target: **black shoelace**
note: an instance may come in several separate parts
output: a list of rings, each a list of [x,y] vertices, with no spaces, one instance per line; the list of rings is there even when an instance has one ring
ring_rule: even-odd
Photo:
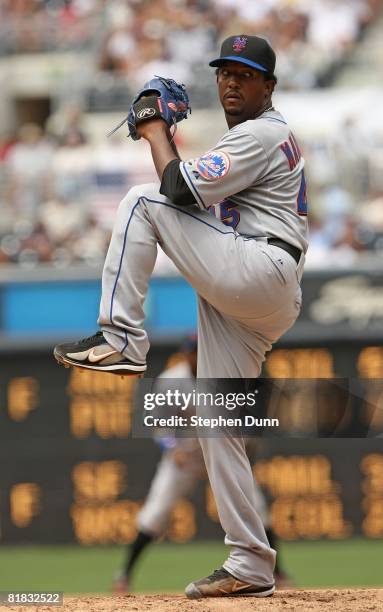
[[[103,335],[101,331],[100,331],[89,337],[81,339],[78,343],[79,344],[86,343],[84,342],[89,342],[95,340],[97,340]]]
[[[225,568],[221,568],[214,570],[214,571],[207,579],[212,582],[213,580],[227,577],[229,573]]]

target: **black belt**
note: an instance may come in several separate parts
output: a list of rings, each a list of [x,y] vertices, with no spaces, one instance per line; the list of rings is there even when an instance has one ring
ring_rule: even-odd
[[[273,245],[271,246],[276,246],[284,250],[292,256],[298,265],[301,255],[301,250],[280,239],[274,238],[268,238],[268,244]]]

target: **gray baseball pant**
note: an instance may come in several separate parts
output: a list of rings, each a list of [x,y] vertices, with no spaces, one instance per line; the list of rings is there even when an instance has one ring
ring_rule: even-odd
[[[135,186],[120,203],[103,273],[99,324],[108,343],[135,363],[145,363],[149,342],[144,327],[144,303],[159,244],[198,294],[198,378],[253,378],[258,376],[266,353],[272,345],[295,321],[299,313],[301,301],[300,279],[303,262],[303,256],[298,266],[292,257],[282,249],[267,244],[267,240],[245,238],[219,220],[194,206],[178,207],[159,193],[157,184]],[[226,534],[225,541],[230,547],[230,554],[223,566],[239,579],[261,586],[272,584],[276,552],[270,547],[261,521],[257,513],[253,478],[243,439],[228,437],[200,438],[202,449],[221,524]]]
[[[137,517],[137,525],[140,530],[158,537],[163,536],[168,525],[171,514],[178,500],[191,494],[203,476],[204,472],[204,463],[200,447],[198,445],[194,451],[188,452],[188,459],[185,466],[179,467],[175,462],[172,456],[172,451],[167,451],[163,454],[159,463],[147,497],[144,504]],[[199,443],[195,439],[191,441]]]

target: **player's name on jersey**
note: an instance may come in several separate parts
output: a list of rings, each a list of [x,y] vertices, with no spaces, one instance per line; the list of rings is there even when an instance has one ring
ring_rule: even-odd
[[[279,427],[279,419],[275,418],[258,418],[251,415],[245,415],[242,417],[233,418],[220,415],[213,417],[205,417],[198,415],[185,416],[173,415],[166,417],[156,417],[152,415],[145,415],[144,420],[144,426],[149,427],[185,428],[192,427],[205,428],[212,429],[225,427],[272,427],[274,428]]]

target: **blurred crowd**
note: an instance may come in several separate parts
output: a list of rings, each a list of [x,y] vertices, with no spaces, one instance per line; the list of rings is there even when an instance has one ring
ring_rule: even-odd
[[[102,75],[116,75],[134,90],[154,74],[163,74],[185,82],[203,96],[207,59],[216,53],[218,42],[231,34],[249,32],[266,36],[277,51],[278,59],[277,69],[281,88],[309,88],[326,81],[336,67],[347,55],[361,36],[365,27],[374,20],[381,6],[381,0],[99,0],[0,0],[0,54],[88,49],[94,58],[95,72],[94,85],[103,88]]]
[[[345,116],[341,122],[323,137],[308,139],[303,136],[303,148],[309,182],[309,223],[310,243],[307,259],[308,266],[350,267],[356,265],[362,254],[373,256],[374,260],[381,263],[383,258],[383,131],[372,123],[367,126],[363,121],[363,111]]]
[[[90,140],[82,127],[83,117],[77,106],[69,105],[63,113],[49,117],[45,129],[33,123],[23,124],[17,134],[0,136],[0,262],[33,266],[40,262],[49,262],[61,267],[76,262],[85,262],[89,264],[100,264],[104,260],[117,205],[132,184],[151,181],[156,177],[148,155],[141,156],[136,148],[134,158],[125,145],[126,138],[122,135],[104,141],[100,146]]]
[[[73,50],[92,59],[94,70],[89,81],[88,68],[82,71],[83,62],[78,62],[82,89],[93,87],[94,110],[102,110],[102,95],[107,95],[105,110],[111,110],[114,87],[123,88],[124,101],[118,108],[126,110],[126,98],[154,74],[170,76],[186,83],[194,106],[205,108],[217,103],[208,62],[216,53],[219,41],[233,33],[252,32],[268,37],[277,52],[278,90],[312,88],[322,84],[348,56],[363,35],[365,28],[375,20],[381,8],[380,0],[0,0],[0,61],[12,54]],[[91,96],[80,96],[81,106],[67,104],[71,94],[65,88],[61,100],[54,100],[57,111],[49,117],[44,126],[26,122],[14,132],[0,132],[0,263],[17,263],[28,268],[44,261],[62,267],[78,262],[99,265],[104,259],[118,202],[132,185],[157,180],[150,157],[138,142],[132,148],[122,132],[99,143],[92,131],[85,128],[85,113],[92,110]],[[311,139],[299,134],[308,166],[311,239],[309,258],[311,265],[329,264],[328,253],[335,253],[334,265],[349,265],[361,253],[383,254],[383,144],[374,133],[361,133],[358,118],[350,117],[331,138]],[[182,153],[187,155],[188,142],[182,142]],[[170,271],[164,259],[163,272]]]
[[[94,43],[94,38],[100,26],[100,9],[103,3],[98,0],[0,0],[0,55],[23,53],[29,53],[89,49]]]
[[[277,70],[281,88],[307,88],[315,86],[326,78],[354,46],[366,25],[374,19],[380,7],[380,0],[259,0],[252,2],[248,0],[156,0],[152,2],[139,1],[111,3],[108,7],[108,28],[104,37],[99,62],[99,69],[127,75],[133,82],[133,88],[144,81],[153,73],[168,74],[201,91],[205,84],[206,60],[216,52],[218,41],[230,35],[245,32],[255,33],[267,37],[276,51],[278,59]]]
[[[131,143],[125,137],[123,130],[112,138],[94,142],[84,127],[84,117],[77,106],[68,106],[64,111],[49,118],[45,130],[34,124],[24,124],[14,137],[3,135],[0,140],[0,263],[17,263],[25,267],[32,267],[42,262],[62,267],[81,262],[92,265],[100,265],[104,260],[118,203],[131,186],[157,180],[150,157],[143,143]],[[330,138],[300,139],[307,165],[307,174],[309,181],[310,237],[309,263],[313,266],[346,266],[354,264],[361,253],[383,256],[383,143],[360,131],[357,119],[349,118]],[[175,271],[166,258],[161,260],[160,272],[166,273]],[[188,149],[188,143],[185,139],[181,144],[183,157]]]

